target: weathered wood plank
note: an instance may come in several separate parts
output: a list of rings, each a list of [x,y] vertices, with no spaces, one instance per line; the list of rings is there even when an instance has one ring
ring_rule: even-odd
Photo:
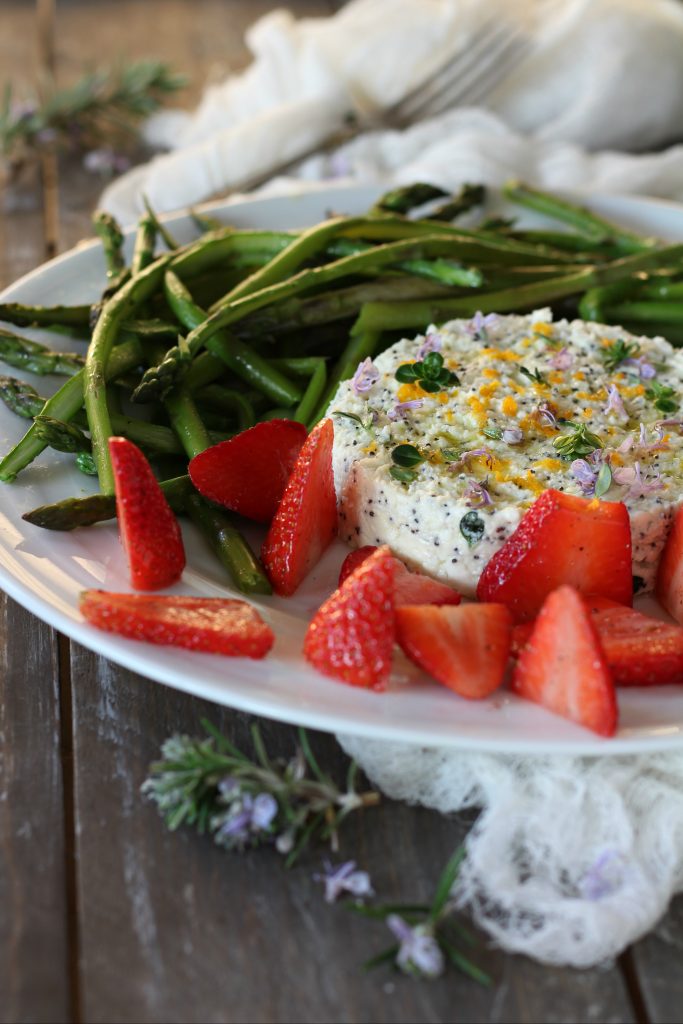
[[[0,593],[0,909],[0,1022],[66,1021],[70,1015],[63,809],[57,646],[54,632]]]
[[[485,1021],[633,1021],[625,989],[618,970],[577,973],[543,968],[521,958],[508,958],[483,946],[477,956],[496,981],[489,991],[456,974],[434,984],[418,984],[386,970],[365,974],[361,962],[388,945],[389,934],[381,924],[368,923],[339,907],[328,907],[312,875],[320,869],[324,851],[317,851],[288,873],[273,850],[231,855],[187,830],[170,835],[138,789],[164,738],[174,731],[198,733],[200,716],[206,715],[239,744],[247,745],[246,717],[179,694],[115,667],[73,644],[75,768],[84,1018],[91,1022],[204,1021],[439,1021],[451,1019]],[[383,900],[426,898],[442,865],[463,836],[468,823],[388,802],[382,807],[348,823],[340,856],[353,856],[370,871]],[[270,750],[291,754],[295,740],[292,728],[264,722]],[[332,738],[319,735],[313,740],[325,765],[339,771],[343,757]]]
[[[641,993],[645,1011],[652,1024],[678,1024],[683,1015],[683,975],[681,971],[681,963],[683,956],[683,897],[679,896],[672,904],[670,909],[661,922],[651,933],[634,945],[629,953]]]

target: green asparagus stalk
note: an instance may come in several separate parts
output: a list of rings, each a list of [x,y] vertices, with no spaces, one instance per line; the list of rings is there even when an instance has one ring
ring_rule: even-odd
[[[40,414],[45,406],[46,399],[41,397],[33,386],[16,378],[5,376],[0,376],[0,398],[11,411],[22,418],[31,419]]]
[[[58,451],[67,453],[90,452],[92,447],[90,440],[82,430],[74,424],[44,415],[37,415],[35,421],[36,435],[48,446]]]
[[[236,587],[244,593],[270,594],[272,591],[268,580],[260,564],[240,533],[235,529],[228,516],[203,500],[197,493],[188,496],[186,503],[186,510],[192,520],[204,536],[215,553],[230,575]]]
[[[85,497],[64,499],[58,502],[38,507],[24,514],[21,518],[33,525],[52,530],[67,531],[77,528],[90,526],[116,517],[116,496],[99,493]],[[160,483],[161,488],[172,509],[177,513],[185,512],[187,497],[194,492],[189,476],[183,475]]]
[[[153,262],[157,235],[155,220],[148,215],[140,218],[136,234],[131,269],[131,273],[134,278]]]
[[[174,251],[179,249],[180,245],[165,225],[160,219],[152,207],[150,202],[147,196],[143,194],[142,198],[147,215],[151,221],[156,232],[163,240],[165,244],[170,251]]]
[[[450,222],[477,206],[483,204],[486,198],[486,187],[480,184],[474,185],[465,183],[457,194],[430,212],[429,216],[430,220]]]
[[[378,199],[374,206],[374,210],[404,214],[433,200],[443,198],[448,195],[447,191],[427,183],[416,183],[406,186],[400,186],[387,192]]]
[[[107,278],[110,283],[117,278],[126,265],[123,254],[124,235],[116,219],[108,211],[100,210],[93,215],[93,226],[96,233],[102,242],[107,270]]]
[[[90,323],[91,305],[67,306],[56,306],[48,307],[27,305],[22,303],[0,303],[0,320],[22,327],[44,327],[48,328],[65,327],[80,329],[87,329]]]
[[[0,359],[6,363],[18,369],[23,369],[38,375],[55,374],[70,376],[78,372],[83,366],[85,361],[83,357],[77,354],[56,352],[39,343],[0,328]]]

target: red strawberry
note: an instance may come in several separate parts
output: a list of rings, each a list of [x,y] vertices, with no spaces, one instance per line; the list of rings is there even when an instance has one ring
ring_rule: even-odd
[[[678,622],[683,624],[683,505],[677,511],[659,565],[656,586],[656,594],[659,601],[666,611]]]
[[[411,571],[399,559],[395,558],[395,606],[415,604],[459,604],[462,596],[448,586],[420,573]],[[366,545],[349,553],[342,564],[338,586],[368,557],[378,549],[374,546]]]
[[[189,473],[193,484],[204,497],[257,522],[269,523],[274,516],[307,434],[306,428],[300,423],[284,419],[275,419],[257,424],[232,438],[209,448],[193,458],[189,465]]]
[[[380,690],[384,689],[390,673],[395,627],[393,592],[394,586],[394,560],[388,547],[380,547],[354,571],[320,608],[309,625],[304,642],[304,654],[307,660],[322,673],[353,685]]]
[[[140,595],[90,590],[81,593],[80,610],[88,622],[100,629],[138,640],[224,655],[263,658],[273,645],[274,634],[251,605],[241,600],[216,598]]]
[[[585,599],[616,686],[641,686],[683,683],[683,628],[647,616],[633,609],[602,598],[592,597]],[[534,623],[525,623],[513,627],[513,657],[520,654],[533,631]]]
[[[571,585],[584,594],[597,594],[624,604],[632,604],[631,534],[628,513],[624,503],[593,500],[569,495],[553,490],[546,490],[527,512],[516,530],[485,567],[477,588],[477,598],[481,601],[502,602],[509,607],[517,622],[534,618],[548,594],[561,585]]]
[[[337,526],[337,510],[332,468],[333,427],[331,420],[327,419],[317,425],[304,443],[270,527],[262,549],[262,560],[275,592],[284,595],[292,595],[335,537]]]
[[[132,586],[141,590],[153,590],[168,587],[180,580],[185,564],[185,555],[180,527],[143,453],[130,441],[122,437],[111,437],[108,442],[115,480],[116,504],[120,535],[128,559]]]
[[[514,672],[512,686],[519,695],[604,736],[614,735],[617,723],[617,709],[614,685],[595,627],[582,597],[572,586],[561,586],[548,596],[540,612],[528,643],[522,652]]]
[[[408,657],[436,679],[462,696],[471,699],[485,698],[502,684],[509,656],[512,622],[511,614],[505,606],[496,604],[468,604],[459,607],[426,605],[398,607],[396,611],[397,640]]]

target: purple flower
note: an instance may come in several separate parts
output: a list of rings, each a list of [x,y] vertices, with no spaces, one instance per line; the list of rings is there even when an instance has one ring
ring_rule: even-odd
[[[664,484],[658,476],[648,481],[643,479],[639,462],[635,462],[633,466],[620,468],[613,471],[613,479],[615,483],[628,488],[627,496],[637,499],[646,496],[663,488]]]
[[[594,494],[598,472],[592,468],[586,460],[582,459],[576,459],[571,464],[571,472],[578,482],[583,493],[588,496]]]
[[[624,421],[628,420],[628,414],[625,409],[620,395],[615,385],[610,385],[608,392],[608,400],[604,410],[605,414],[614,413],[618,419]]]
[[[624,881],[626,861],[620,851],[608,849],[602,852],[580,881],[579,888],[582,898],[595,901],[611,895],[620,889]]]
[[[493,457],[490,451],[484,447],[479,449],[468,450],[461,453],[460,457],[449,465],[449,470],[457,470],[463,467],[470,459],[478,457],[483,457],[488,468],[491,469],[493,466]]]
[[[498,317],[495,313],[491,313],[484,315],[481,311],[477,311],[472,319],[466,326],[466,331],[472,335],[475,339],[484,340],[487,338],[487,329],[498,321]]]
[[[524,437],[523,431],[517,427],[513,427],[507,428],[502,432],[502,440],[509,445],[515,445],[521,443]]]
[[[486,487],[475,480],[471,478],[468,479],[466,488],[463,496],[467,505],[471,508],[480,508],[491,504],[492,500]]]
[[[389,420],[396,421],[400,419],[405,419],[410,411],[418,409],[423,405],[424,399],[414,399],[404,402],[398,403],[387,413]]]
[[[271,825],[278,812],[277,800],[270,793],[260,793],[254,797],[248,793],[242,793],[238,780],[227,778],[219,782],[219,791],[223,800],[229,803],[228,811],[214,819],[218,827],[216,833],[216,841],[230,849],[240,849],[260,833],[269,833]]]
[[[351,386],[353,390],[356,394],[363,394],[369,391],[377,382],[380,376],[379,371],[369,357],[360,363],[352,379]]]
[[[573,355],[565,346],[562,349],[551,356],[549,360],[549,364],[553,370],[565,370],[570,368],[573,363]]]
[[[428,332],[417,353],[417,359],[422,360],[428,354],[432,352],[440,351],[442,347],[442,336],[437,332]]]
[[[623,361],[621,366],[629,366],[635,369],[640,377],[647,380],[654,378],[657,372],[654,366],[646,361],[645,356],[641,356],[638,358],[630,358]]]
[[[403,918],[396,914],[390,914],[386,920],[389,928],[400,944],[396,959],[397,966],[406,973],[431,980],[438,977],[444,972],[444,957],[434,935],[433,929],[427,925],[410,926]]]
[[[361,870],[356,870],[356,862],[352,860],[335,867],[327,861],[324,875],[314,875],[314,880],[323,882],[325,887],[325,902],[334,903],[342,893],[348,893],[358,898],[367,897],[374,895],[369,874]]]
[[[557,418],[550,408],[547,402],[543,402],[538,406],[537,411],[539,418],[543,420],[547,425],[555,428],[557,425]]]

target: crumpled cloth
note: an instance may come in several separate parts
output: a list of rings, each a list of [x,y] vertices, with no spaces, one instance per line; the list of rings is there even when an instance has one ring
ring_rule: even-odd
[[[342,151],[336,164],[324,161],[308,166],[304,175],[328,175],[407,180],[416,176],[453,189],[469,179],[492,184],[514,175],[540,186],[608,187],[667,194],[665,182],[683,181],[683,154],[678,148],[664,155],[623,158],[604,150],[640,152],[680,139],[683,122],[683,5],[673,0],[434,0],[354,0],[332,17],[296,20],[287,10],[275,10],[254,24],[246,38],[255,60],[244,72],[208,89],[195,112],[168,111],[155,116],[146,127],[148,140],[171,151],[117,179],[105,192],[101,204],[127,224],[141,214],[143,192],[160,212],[182,208],[246,183],[323,143],[351,112],[364,124],[375,125],[386,108],[410,91],[427,73],[470,45],[488,19],[521,31],[529,42],[521,58],[486,98],[486,110],[458,111],[434,118],[405,133],[372,131]],[[586,153],[604,151],[594,159]]]
[[[106,190],[101,202],[126,224],[139,216],[143,192],[161,212],[181,208],[235,187],[322,142],[350,111],[371,122],[449,54],[467,45],[482,18],[492,11],[523,26],[534,42],[524,58],[478,109],[459,108],[400,132],[370,130],[329,155],[306,159],[293,178],[271,181],[267,191],[297,192],[322,179],[402,184],[421,179],[454,190],[466,181],[498,185],[513,176],[543,188],[646,194],[683,199],[683,145],[655,153],[644,152],[683,135],[683,5],[671,0],[405,0],[354,0],[332,18],[295,20],[287,11],[275,11],[255,24],[247,37],[255,61],[244,73],[208,90],[195,113],[162,113],[147,126],[148,139],[172,151],[121,177]],[[603,963],[653,927],[683,884],[683,752],[598,758],[510,756],[437,749],[342,736],[340,742],[385,794],[447,813],[476,806],[482,810],[466,841],[466,855],[453,896],[502,947],[553,964],[587,967]]]

